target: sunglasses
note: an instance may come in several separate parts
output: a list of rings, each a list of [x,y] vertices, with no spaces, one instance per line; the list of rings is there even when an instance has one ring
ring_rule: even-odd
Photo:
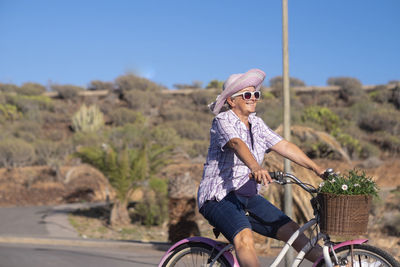
[[[247,91],[247,92],[238,93],[234,94],[231,96],[232,98],[238,96],[240,96],[241,95],[244,100],[250,100],[254,94],[254,98],[257,100],[260,99],[261,95],[262,94],[258,91],[251,92]]]

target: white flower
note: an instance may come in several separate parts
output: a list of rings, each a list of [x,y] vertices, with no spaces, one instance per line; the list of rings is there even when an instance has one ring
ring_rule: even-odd
[[[319,185],[320,188],[324,186],[325,183],[323,182],[322,181]]]
[[[348,186],[344,184],[343,186],[342,184],[342,190],[346,191],[348,188]]]
[[[334,178],[329,182],[334,183],[336,180]]]
[[[360,187],[360,185],[358,184],[354,184],[355,187]]]

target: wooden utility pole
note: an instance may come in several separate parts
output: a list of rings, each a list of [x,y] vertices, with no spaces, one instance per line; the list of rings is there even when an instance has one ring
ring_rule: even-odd
[[[282,0],[282,36],[283,58],[283,136],[286,140],[290,141],[291,130],[290,132],[291,125],[290,121],[291,117],[290,108],[290,94],[289,63],[288,40],[288,0]],[[290,217],[292,217],[292,190],[291,185],[287,184],[284,191],[284,212]],[[288,254],[286,254],[285,260],[285,264],[287,267],[290,266],[293,259],[293,251],[289,250]],[[284,172],[291,172],[290,160],[284,158]]]

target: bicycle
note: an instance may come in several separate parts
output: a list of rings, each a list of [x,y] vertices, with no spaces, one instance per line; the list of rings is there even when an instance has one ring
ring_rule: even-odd
[[[313,267],[331,266],[355,266],[359,267],[372,266],[376,267],[381,266],[400,267],[400,264],[390,255],[382,249],[366,244],[367,239],[350,240],[339,243],[335,243],[331,241],[329,235],[319,232],[316,226],[317,233],[310,241],[297,255],[292,263],[292,267],[299,266],[304,259],[306,254],[321,240],[323,241],[323,254],[313,265]],[[218,266],[227,267],[231,266],[238,267],[238,262],[233,254],[233,244],[220,242],[209,238],[198,236],[184,239],[171,246],[169,250],[165,253],[158,266],[163,267],[188,266]],[[318,190],[310,184],[303,183],[301,180],[292,174],[281,172],[270,172],[270,175],[274,182],[282,185],[289,184],[296,184],[306,191],[311,194],[311,203],[315,216],[298,229],[289,239],[283,247],[278,255],[270,266],[275,267],[280,263],[298,236],[315,225],[319,226],[320,211],[318,202],[316,198]],[[332,169],[328,169],[326,175],[334,173]],[[214,229],[217,238],[218,230]]]

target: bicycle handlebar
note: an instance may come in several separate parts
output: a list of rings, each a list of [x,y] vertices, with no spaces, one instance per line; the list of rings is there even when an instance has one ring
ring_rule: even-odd
[[[298,185],[304,189],[306,191],[310,193],[317,193],[318,191],[317,189],[311,186],[304,183],[298,178],[292,174],[283,172],[276,171],[278,172],[269,172],[270,177],[277,183],[281,185],[284,185],[289,183],[293,183]],[[324,180],[328,178],[330,175],[334,174],[334,170],[330,168],[326,170],[322,176]],[[291,182],[284,178],[290,178],[288,179],[293,181]]]

